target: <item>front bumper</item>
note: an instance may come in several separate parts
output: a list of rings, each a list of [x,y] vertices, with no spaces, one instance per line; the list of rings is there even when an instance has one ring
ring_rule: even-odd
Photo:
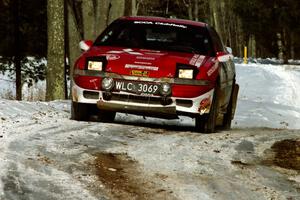
[[[164,118],[171,118],[169,119],[177,118],[176,107],[177,106],[166,106],[158,107],[150,106],[130,105],[122,104],[118,103],[106,102],[102,99],[100,99],[97,103],[97,107],[102,110],[118,112],[133,114],[141,115],[146,116],[150,116]]]
[[[170,101],[169,105],[164,105],[160,103],[160,97],[150,97],[145,96],[143,97],[124,92],[113,93],[114,97],[116,97],[108,101],[104,99],[105,92],[97,90],[88,90],[80,87],[73,82],[72,93],[72,99],[74,102],[92,104],[96,104],[99,109],[102,110],[118,112],[128,113],[140,115],[157,117],[162,118],[178,118],[178,115],[182,115],[194,117],[195,116],[204,114],[209,113],[214,91],[213,89],[199,96],[192,98],[187,98],[169,97]],[[88,93],[94,95],[85,95]],[[205,105],[202,103],[205,102]]]

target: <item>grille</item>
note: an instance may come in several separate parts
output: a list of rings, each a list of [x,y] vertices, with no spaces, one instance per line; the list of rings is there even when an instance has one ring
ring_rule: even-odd
[[[98,92],[88,91],[83,91],[83,96],[88,99],[99,99],[99,93]]]
[[[112,94],[111,99],[111,100],[120,101],[135,103],[140,103],[156,105],[161,105],[162,103],[161,104],[162,99],[160,97],[144,96],[127,95],[125,94]]]
[[[187,100],[177,99],[176,101],[176,105],[189,108],[193,106],[193,101],[191,100]]]

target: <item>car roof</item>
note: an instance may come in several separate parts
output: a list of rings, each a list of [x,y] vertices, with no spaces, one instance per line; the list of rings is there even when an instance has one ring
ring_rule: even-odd
[[[180,19],[170,18],[159,17],[145,16],[125,16],[118,19],[121,19],[119,20],[137,21],[150,21],[168,23],[172,23],[186,25],[198,26],[202,27],[206,27],[207,25],[206,23],[193,21],[191,20]]]

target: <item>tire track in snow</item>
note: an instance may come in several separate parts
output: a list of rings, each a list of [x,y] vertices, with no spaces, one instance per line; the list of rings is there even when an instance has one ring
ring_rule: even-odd
[[[0,141],[5,144],[0,153],[0,172],[2,181],[0,181],[0,199],[12,195],[4,192],[8,191],[17,193],[11,199],[21,199],[25,197],[20,194],[24,193],[33,199],[41,199],[44,194],[46,198],[63,199],[105,199],[107,190],[112,188],[101,188],[93,170],[89,169],[87,161],[95,160],[94,153],[100,152],[113,153],[126,153],[140,164],[141,170],[146,181],[152,178],[155,185],[161,185],[165,188],[170,188],[179,199],[279,199],[283,197],[297,197],[297,186],[287,180],[291,176],[277,171],[271,167],[256,166],[255,159],[263,157],[265,151],[277,140],[299,137],[299,131],[287,130],[265,129],[261,128],[253,129],[234,129],[228,132],[223,132],[211,135],[203,135],[191,132],[182,132],[163,126],[155,127],[158,122],[146,127],[137,123],[110,124],[81,122],[71,121],[68,114],[53,108],[39,108],[44,112],[51,110],[45,115],[36,113],[35,118],[24,116],[14,119],[4,125],[6,133]],[[241,150],[250,143],[254,149],[250,154]],[[232,159],[236,163],[252,164],[256,167],[246,167],[231,163]],[[25,105],[35,107],[35,103]],[[16,124],[20,127],[13,131]],[[36,126],[31,122],[37,122]],[[19,123],[14,123],[16,119]]]
[[[70,134],[83,133],[92,124],[84,123],[82,124],[77,122],[62,118],[65,115],[61,115],[55,111],[46,115],[39,115],[37,124],[31,122],[37,119],[27,119],[22,116],[17,119],[19,123],[8,122],[3,125],[5,137],[0,141],[6,144],[1,146],[2,151],[0,152],[1,166],[0,198],[11,199],[65,199],[106,199],[102,194],[97,197],[88,190],[86,185],[76,178],[68,171],[68,167],[78,168],[75,159],[71,162],[66,159],[66,163],[56,163],[54,160],[50,162],[48,156],[54,155],[59,152],[62,156],[64,149],[69,147],[63,146],[66,141],[66,133]],[[78,162],[82,162],[79,155]],[[75,150],[73,154],[78,157]],[[51,116],[57,116],[56,120]],[[18,127],[13,126],[18,123]],[[9,127],[15,127],[11,130]]]

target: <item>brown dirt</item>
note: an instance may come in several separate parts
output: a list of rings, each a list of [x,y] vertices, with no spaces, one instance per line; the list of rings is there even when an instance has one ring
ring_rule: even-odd
[[[148,200],[161,199],[177,199],[172,196],[172,191],[168,191],[168,189],[161,187],[154,182],[156,178],[149,178],[145,177],[145,174],[140,173],[138,169],[139,167],[137,162],[132,160],[125,154],[98,153],[95,160],[96,173],[100,180],[110,192],[113,199],[123,199],[121,200],[129,199]]]
[[[276,142],[272,145],[271,149],[272,155],[273,155],[271,159],[267,159],[265,163],[278,166],[287,169],[291,169],[295,170],[300,171],[300,140],[292,140],[288,139],[290,140],[285,140]]]
[[[232,160],[231,163],[232,164],[236,166],[240,167],[244,169],[246,167],[253,166],[250,164],[246,163],[239,160]]]
[[[37,160],[45,164],[53,164],[53,161],[49,158],[45,156],[43,156],[39,154],[36,156],[38,157]]]

